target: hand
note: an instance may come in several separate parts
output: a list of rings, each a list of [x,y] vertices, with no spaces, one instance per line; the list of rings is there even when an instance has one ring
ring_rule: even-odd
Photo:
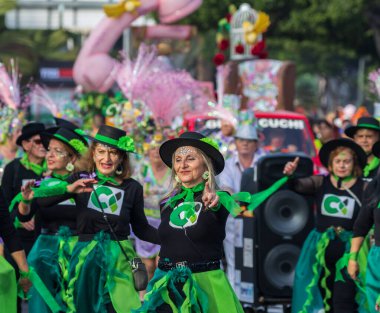
[[[214,192],[216,191],[211,191],[209,187],[209,183],[207,182],[206,181],[204,192],[202,198],[202,200],[205,206],[208,207],[215,207],[218,205],[219,201],[219,196]]]
[[[348,273],[353,280],[357,280],[357,276],[359,272],[359,267],[358,263],[354,260],[349,260],[347,268]]]
[[[297,168],[299,161],[299,157],[296,157],[293,162],[287,162],[284,168],[283,173],[284,174],[288,176],[290,176],[294,173]]]
[[[21,187],[21,193],[24,200],[31,201],[33,199],[34,195],[34,190],[33,192],[32,188],[34,185],[35,181],[33,180],[31,181],[28,182],[28,183]]]
[[[18,282],[19,285],[23,291],[25,295],[29,292],[29,290],[32,285],[31,280],[30,282],[29,278],[20,278]]]
[[[29,231],[33,231],[35,229],[35,225],[34,218],[30,220],[31,221],[21,223],[24,228]]]
[[[98,181],[94,179],[80,179],[74,182],[74,183],[67,186],[67,191],[70,193],[77,193],[92,192],[92,185]]]

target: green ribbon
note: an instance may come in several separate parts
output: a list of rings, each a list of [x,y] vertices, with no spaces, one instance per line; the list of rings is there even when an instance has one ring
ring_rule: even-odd
[[[346,182],[351,180],[352,179],[354,178],[352,177],[354,176],[350,175],[344,178],[338,177],[337,175],[333,174],[333,176],[335,179],[335,180],[339,181],[337,180],[341,180],[341,182]]]
[[[29,272],[26,272],[20,271],[20,278],[27,278],[32,282],[33,286],[40,295],[43,300],[53,313],[58,313],[62,311],[62,309],[57,302],[43,282],[36,272],[33,267],[29,267]],[[20,287],[18,293],[18,294],[20,298],[24,298],[24,293]]]
[[[253,194],[248,193],[250,192],[241,192],[233,194],[232,196],[235,201],[238,201],[248,203],[247,210],[249,211],[253,211],[259,206],[269,197],[285,184],[288,180],[289,178],[288,176],[284,176],[284,177],[278,180],[274,183],[268,188],[260,192]]]
[[[20,160],[20,163],[27,169],[33,171],[36,175],[40,176],[47,168],[46,164],[46,160],[43,161],[42,165],[36,164],[29,161],[27,152],[26,152]]]
[[[241,208],[239,204],[237,203],[236,202],[233,197],[226,192],[222,191],[217,191],[216,193],[219,197],[219,205],[215,208],[211,208],[211,210],[215,211],[219,210],[220,206],[220,204],[223,205],[232,216],[235,217],[239,215],[241,211]]]
[[[363,175],[364,177],[368,177],[369,173],[373,170],[378,167],[380,163],[380,159],[376,157],[374,157],[371,161],[371,162],[366,165],[363,170]]]
[[[70,175],[70,173],[64,174],[60,175],[62,174],[58,174],[53,171],[52,173],[52,177],[55,178],[59,179],[63,181],[65,181]]]
[[[120,183],[115,179],[115,176],[107,176],[101,173],[97,170],[96,169],[96,173],[98,180],[98,184],[103,185],[108,182],[118,186],[122,183]]]
[[[169,206],[170,208],[174,208],[175,205],[178,200],[184,199],[185,202],[194,202],[194,193],[196,193],[204,190],[205,186],[205,182],[201,182],[201,183],[193,187],[189,188],[182,186],[181,185],[182,192],[175,195],[168,200],[165,206],[165,207]]]
[[[378,131],[380,131],[380,127],[375,125],[363,123],[364,124],[359,124],[355,127],[360,128],[365,128],[374,129]]]

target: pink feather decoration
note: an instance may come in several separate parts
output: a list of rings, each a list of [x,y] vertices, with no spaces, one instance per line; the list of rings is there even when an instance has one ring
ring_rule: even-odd
[[[16,110],[24,107],[21,101],[19,78],[20,78],[16,67],[14,64],[13,60],[11,60],[11,76],[9,74],[4,65],[4,64],[0,63],[0,100],[11,109]]]
[[[132,61],[130,57],[123,55],[124,59],[121,67],[118,73],[116,80],[120,88],[123,93],[131,102],[135,99],[137,94],[141,94],[141,89],[145,89],[144,85],[146,82],[146,78],[151,75],[152,71],[156,72],[160,71],[160,62],[157,61],[157,51],[155,47],[150,47],[142,43],[139,48],[138,55],[136,61]]]
[[[39,105],[43,105],[44,106],[51,112],[53,116],[57,116],[59,112],[59,107],[57,103],[52,99],[46,90],[42,87],[38,85],[34,85],[36,86],[33,86],[30,95],[31,97],[34,101],[36,103]]]

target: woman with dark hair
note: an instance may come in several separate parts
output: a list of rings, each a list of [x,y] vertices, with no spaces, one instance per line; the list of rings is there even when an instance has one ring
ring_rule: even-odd
[[[380,311],[380,272],[379,268],[380,260],[380,201],[379,193],[380,189],[380,176],[376,176],[369,184],[364,193],[364,206],[355,222],[353,232],[353,238],[351,244],[351,248],[347,270],[352,279],[357,280],[361,280],[365,282],[366,292],[369,308],[369,312],[376,312]],[[365,242],[365,238],[374,226],[374,235],[375,243],[371,248],[368,257],[368,264],[365,277],[363,277],[363,269],[361,264],[360,266],[359,252],[362,246]],[[375,157],[380,158],[380,141],[374,144],[372,151]]]
[[[222,255],[226,221],[230,210],[240,208],[229,196],[226,192],[216,191],[215,175],[219,174],[224,168],[224,160],[217,144],[210,139],[196,132],[186,132],[177,138],[169,140],[162,144],[159,151],[163,162],[171,169],[173,188],[169,191],[160,205],[161,217],[161,223],[158,230],[161,242],[160,259],[153,278],[149,283],[142,308],[131,312],[192,312],[227,313],[244,312],[220,265]]]
[[[43,207],[38,206],[37,201],[32,201],[35,193],[27,187],[22,187],[22,198],[18,206],[18,219],[22,222],[28,222],[36,215],[36,222],[42,229],[28,256],[28,263],[35,270],[58,303],[63,311],[65,307],[65,294],[68,281],[68,263],[71,256],[73,246],[77,240],[76,219],[77,214],[74,201],[70,199],[51,206]],[[43,145],[47,151],[46,158],[48,173],[37,182],[31,182],[30,186],[36,184],[47,188],[55,186],[68,178],[73,171],[82,154],[87,151],[87,143],[86,139],[74,131],[66,128],[53,128],[40,134]],[[31,297],[28,308],[31,313],[36,312],[40,313],[51,312],[54,308],[48,305],[45,297],[41,296],[33,286],[30,292]]]
[[[349,250],[353,226],[361,207],[361,201],[364,183],[361,179],[362,170],[366,164],[366,155],[359,145],[349,139],[338,139],[330,141],[323,145],[319,153],[322,164],[328,169],[330,175],[324,176],[317,175],[305,178],[291,179],[289,183],[292,189],[303,194],[314,195],[316,204],[315,229],[311,231],[303,246],[296,268],[293,292],[292,313],[306,312],[317,312],[323,308],[326,312],[344,313],[365,312],[363,294],[359,295],[355,284],[338,265],[341,259]],[[284,174],[291,175],[296,171],[298,160],[285,164]],[[366,251],[364,249],[361,254],[365,255]]]
[[[102,125],[94,137],[88,137],[93,141],[88,152],[83,158],[85,170],[74,174],[66,180],[70,184],[66,186],[67,194],[38,199],[39,205],[48,206],[72,198],[76,204],[78,241],[74,248],[70,262],[68,290],[66,294],[67,312],[89,313],[112,312],[125,313],[141,305],[138,293],[135,289],[131,262],[135,255],[132,245],[128,238],[131,226],[134,233],[141,239],[154,243],[159,243],[156,229],[149,225],[144,213],[143,188],[139,183],[130,177],[131,173],[128,153],[135,152],[133,139],[127,136],[125,131],[110,126]]]

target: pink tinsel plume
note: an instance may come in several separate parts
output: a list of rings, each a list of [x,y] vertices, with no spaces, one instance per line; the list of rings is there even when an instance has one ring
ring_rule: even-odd
[[[179,116],[188,111],[192,111],[194,103],[192,103],[192,99],[197,93],[200,88],[196,81],[186,71],[179,72],[169,71],[164,73],[152,73],[146,80],[145,88],[141,94],[141,100],[143,100],[152,113],[155,120],[160,126],[170,126],[174,119]]]
[[[17,68],[11,59],[11,77],[5,68],[4,64],[0,63],[0,100],[6,105],[10,108],[16,110],[22,107],[19,80],[19,76]]]
[[[141,94],[141,89],[144,89],[144,84],[146,83],[146,79],[153,71],[155,72],[160,71],[160,62],[157,61],[157,51],[155,47],[150,47],[142,43],[139,48],[138,55],[136,61],[132,61],[129,56],[124,56],[124,60],[118,74],[117,78],[117,82],[124,95],[131,101],[137,98],[137,94]]]
[[[53,116],[57,116],[59,112],[59,108],[57,104],[49,95],[47,91],[39,85],[34,85],[36,86],[33,86],[31,91],[30,96],[34,101],[36,103],[39,105],[43,105],[44,106],[51,112]]]
[[[226,80],[230,72],[230,65],[219,65],[217,68],[216,80],[217,86],[217,90],[218,104],[219,106],[223,106],[224,87],[226,82]]]

